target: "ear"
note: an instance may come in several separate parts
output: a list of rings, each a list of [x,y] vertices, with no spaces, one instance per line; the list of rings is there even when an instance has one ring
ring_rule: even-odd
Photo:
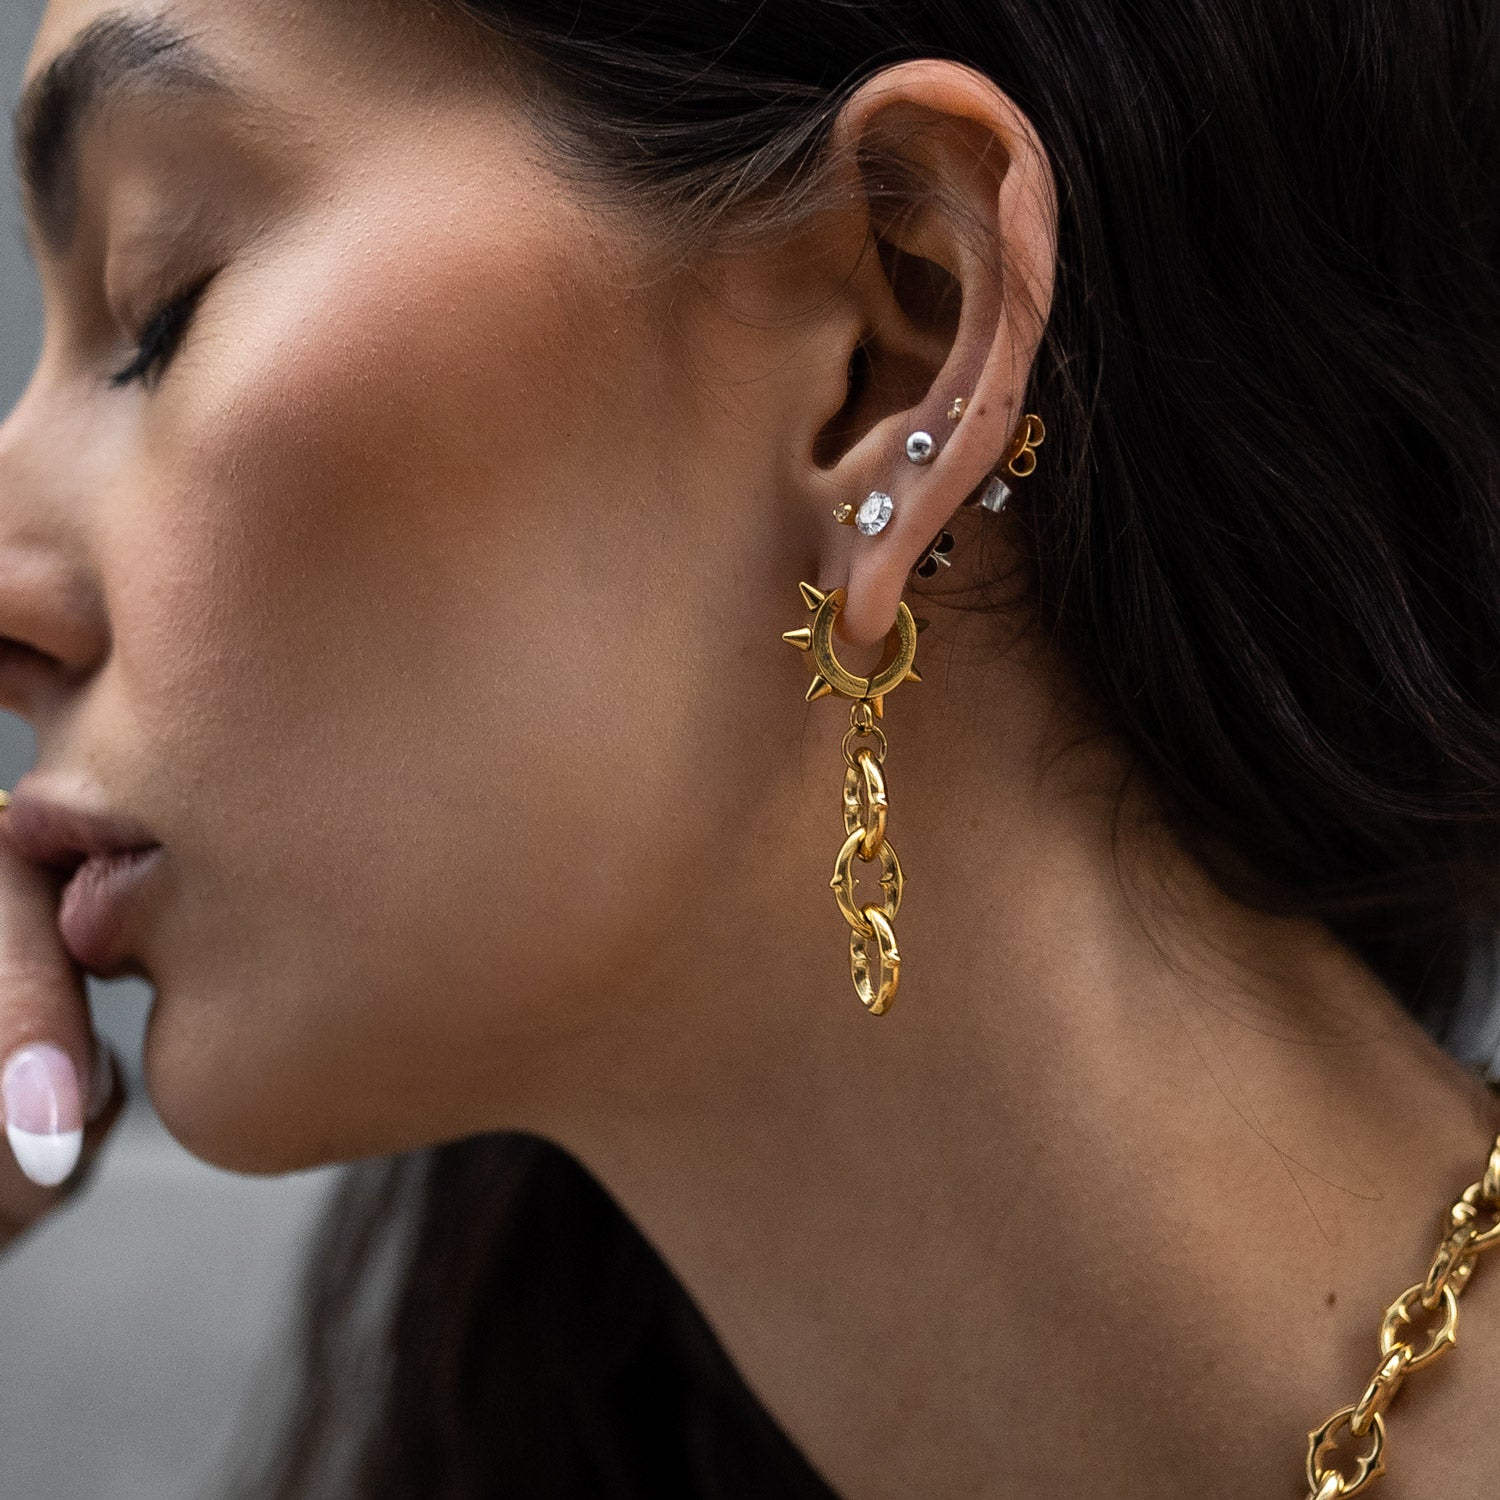
[[[941,529],[1005,458],[1022,417],[1026,385],[1051,304],[1056,247],[1056,196],[1052,171],[1031,122],[992,80],[962,63],[927,58],[886,67],[850,94],[832,128],[830,159],[850,190],[830,227],[837,243],[860,246],[854,271],[838,282],[848,316],[826,318],[824,335],[847,340],[835,354],[857,378],[844,380],[844,403],[835,414],[818,411],[806,487],[825,535],[823,577],[848,578],[837,633],[854,646],[871,646],[888,634],[909,576]],[[845,501],[857,507],[873,489],[892,495],[895,509],[883,531],[869,537],[833,518],[836,505]],[[932,434],[936,456],[921,466],[906,458],[906,438],[916,430]],[[904,176],[917,191],[917,202],[894,207],[890,189]],[[967,402],[959,422],[946,415],[959,395]]]

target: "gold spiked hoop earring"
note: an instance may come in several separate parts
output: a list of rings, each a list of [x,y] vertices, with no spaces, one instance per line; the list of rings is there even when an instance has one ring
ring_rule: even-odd
[[[846,836],[835,859],[830,885],[849,928],[850,973],[858,998],[872,1015],[885,1014],[896,996],[901,962],[892,925],[901,904],[903,872],[886,834],[889,805],[883,766],[887,745],[884,733],[874,720],[884,717],[884,697],[903,681],[922,681],[914,665],[918,634],[929,622],[915,618],[904,601],[897,604],[897,617],[887,637],[880,665],[868,678],[849,672],[837,659],[833,645],[833,625],[847,597],[842,587],[825,593],[806,581],[798,584],[804,602],[814,615],[811,625],[784,632],[782,638],[808,655],[813,677],[804,697],[809,703],[834,693],[851,700],[850,726],[841,743],[846,764],[842,801]],[[860,900],[853,866],[856,859],[864,863],[880,862],[880,901]]]

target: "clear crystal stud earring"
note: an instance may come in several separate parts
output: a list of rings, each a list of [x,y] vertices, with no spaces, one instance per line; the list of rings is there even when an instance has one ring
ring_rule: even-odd
[[[855,517],[855,525],[862,534],[869,536],[877,534],[887,525],[893,512],[893,499],[889,494],[877,490],[871,492],[860,506]]]
[[[864,535],[872,536],[883,530],[891,518],[894,506],[893,498],[887,493],[877,490],[871,492],[857,509],[846,501],[834,509],[834,517],[840,524],[853,525]]]

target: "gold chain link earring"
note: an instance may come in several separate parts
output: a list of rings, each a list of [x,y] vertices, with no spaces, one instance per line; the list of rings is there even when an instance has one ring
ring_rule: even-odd
[[[918,634],[930,622],[916,619],[904,602],[898,603],[896,620],[887,636],[881,663],[869,678],[851,673],[838,661],[833,648],[833,626],[847,595],[842,587],[825,594],[810,583],[799,582],[802,598],[814,615],[811,625],[784,632],[781,638],[809,655],[813,676],[804,698],[810,703],[833,693],[852,700],[849,729],[841,742],[846,763],[842,797],[845,838],[836,858],[830,885],[850,929],[850,972],[857,995],[870,1014],[880,1015],[889,1009],[898,988],[901,961],[892,924],[900,905],[904,879],[894,848],[885,837],[889,806],[883,767],[887,738],[874,720],[883,717],[883,697],[905,680],[922,681],[914,665]],[[881,861],[879,904],[858,900],[853,862],[856,857],[865,862]],[[872,742],[854,748],[860,738]]]
[[[851,975],[857,995],[870,1014],[881,1015],[892,1005],[899,983],[901,962],[892,925],[902,899],[903,875],[894,849],[885,836],[889,807],[883,768],[887,739],[874,720],[883,717],[883,696],[905,680],[922,681],[914,663],[918,635],[930,622],[913,617],[905,602],[898,602],[897,617],[887,637],[880,665],[868,679],[849,672],[837,659],[833,646],[834,623],[847,598],[842,587],[827,593],[804,581],[798,587],[814,618],[811,625],[784,632],[781,638],[809,655],[813,676],[805,696],[809,703],[834,692],[852,701],[849,729],[841,742],[846,763],[842,802],[846,837],[837,855],[830,884],[849,927]],[[889,494],[874,489],[858,507],[844,501],[834,509],[835,520],[873,538],[891,519],[895,503]],[[1013,477],[1026,477],[1037,468],[1036,448],[1045,440],[1045,428],[1039,416],[1026,414],[1007,448],[1003,463]],[[946,565],[955,539],[942,529],[912,572],[925,579]],[[853,864],[856,857],[865,863],[881,861],[879,904],[858,900]],[[937,458],[937,442],[925,427],[908,435],[904,453],[911,463],[923,467]],[[979,503],[998,512],[1011,492],[994,476]],[[949,421],[962,420],[968,397],[958,396],[946,410]],[[860,738],[872,743],[853,748]]]

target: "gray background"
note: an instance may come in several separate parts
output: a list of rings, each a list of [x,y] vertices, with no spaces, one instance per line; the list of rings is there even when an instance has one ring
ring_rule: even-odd
[[[136,980],[90,987],[97,1022],[125,1061],[134,1101],[101,1156],[94,1180],[76,1201],[0,1258],[0,1494],[7,1500],[185,1500],[210,1492],[253,1381],[273,1376],[283,1361],[293,1283],[312,1217],[333,1180],[327,1172],[276,1180],[240,1178],[214,1171],[191,1158],[168,1137],[141,1094],[137,1058],[150,991]],[[0,411],[8,411],[28,379],[38,345],[41,306],[22,236],[8,145],[0,166]],[[0,0],[0,90],[8,122],[43,0]],[[0,712],[0,785],[10,786],[31,763],[34,745],[25,724]]]

